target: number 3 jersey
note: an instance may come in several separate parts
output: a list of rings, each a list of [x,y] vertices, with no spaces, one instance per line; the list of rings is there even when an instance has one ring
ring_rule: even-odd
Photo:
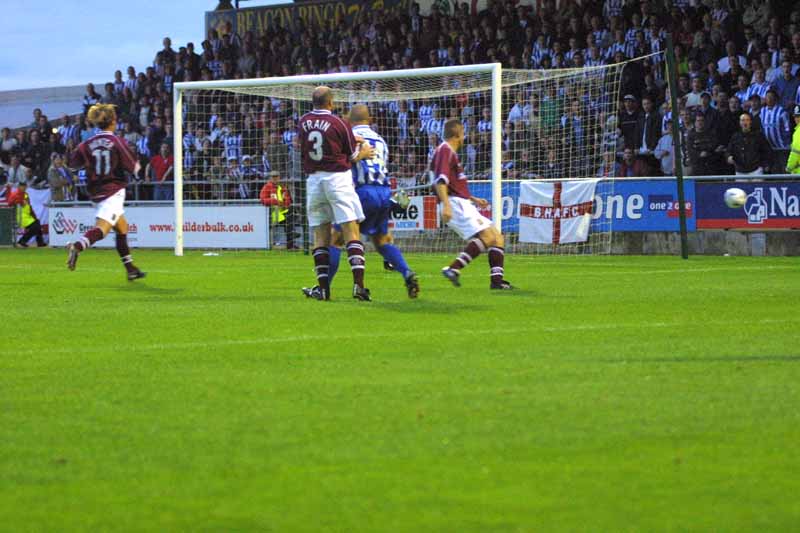
[[[126,188],[128,181],[128,175],[134,171],[136,160],[128,148],[125,141],[108,132],[102,132],[81,143],[70,156],[68,165],[72,168],[77,169],[82,168],[86,170],[87,184],[87,190],[93,202],[99,202],[113,195],[120,190]]]
[[[308,175],[318,172],[344,172],[351,170],[351,161],[358,153],[357,143],[350,127],[346,121],[327,110],[320,110],[316,109],[301,116],[297,129],[299,139],[300,137],[304,173]]]
[[[387,174],[386,165],[388,158],[388,148],[385,140],[368,125],[358,125],[353,127],[353,133],[357,136],[361,137],[375,149],[375,155],[369,159],[363,159],[353,164],[352,172],[355,187],[366,185],[378,185],[389,186],[390,182]]]

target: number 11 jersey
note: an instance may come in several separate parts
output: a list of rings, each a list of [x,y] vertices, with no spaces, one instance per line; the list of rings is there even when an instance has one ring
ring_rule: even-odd
[[[126,188],[128,181],[128,174],[134,171],[136,160],[126,145],[125,141],[108,132],[102,132],[81,143],[70,156],[68,164],[73,169],[85,168],[87,179],[87,190],[93,202],[99,202],[113,195],[120,190]]]

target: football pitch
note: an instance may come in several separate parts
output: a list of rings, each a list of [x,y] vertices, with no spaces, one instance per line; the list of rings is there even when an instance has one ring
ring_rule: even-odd
[[[0,531],[307,531],[311,532],[796,531],[800,520],[800,261],[796,258],[508,257],[505,272],[518,291],[489,293],[486,257],[465,268],[459,290],[438,274],[450,256],[411,255],[408,262],[419,273],[422,290],[418,300],[407,299],[399,274],[383,272],[378,254],[367,254],[367,281],[375,302],[355,302],[349,297],[350,273],[344,262],[333,287],[334,302],[305,300],[298,289],[313,282],[311,258],[302,255],[224,252],[210,258],[192,250],[180,259],[165,251],[134,251],[134,258],[149,278],[130,284],[114,251],[91,250],[81,256],[76,272],[67,272],[63,250],[0,250],[4,337],[0,350]]]

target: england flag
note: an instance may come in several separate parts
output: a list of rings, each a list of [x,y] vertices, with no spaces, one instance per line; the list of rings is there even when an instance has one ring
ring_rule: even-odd
[[[596,185],[599,180],[582,180],[578,181],[548,182],[525,181],[520,184],[520,242],[558,244],[584,242],[588,239]]]

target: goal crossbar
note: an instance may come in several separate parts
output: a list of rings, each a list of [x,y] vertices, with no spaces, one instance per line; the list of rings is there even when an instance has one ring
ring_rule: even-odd
[[[174,170],[175,234],[174,254],[182,257],[184,249],[183,220],[183,95],[186,90],[226,90],[287,85],[323,85],[327,83],[342,82],[387,80],[466,74],[491,74],[491,101],[492,119],[490,173],[493,185],[492,206],[492,223],[500,231],[502,218],[501,197],[502,153],[501,149],[502,115],[502,67],[500,63],[482,64],[416,69],[306,75],[238,80],[225,80],[186,82],[178,82],[174,84],[173,106],[174,120],[174,158],[176,162]]]

